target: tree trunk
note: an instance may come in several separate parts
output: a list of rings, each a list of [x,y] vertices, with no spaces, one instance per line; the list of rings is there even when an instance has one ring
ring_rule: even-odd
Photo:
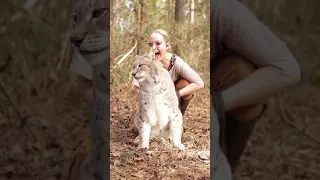
[[[183,14],[183,1],[181,0],[175,0],[175,13],[174,20],[177,22],[181,22]]]
[[[138,44],[136,48],[136,54],[140,54],[142,49],[143,49],[142,45],[144,40],[143,37],[143,28],[144,14],[145,2],[142,0],[138,0],[138,2],[135,8],[136,9],[135,14],[137,20],[135,24],[136,24],[136,35]]]
[[[191,0],[190,11],[190,23],[193,24],[194,22],[194,12],[195,4],[194,0]]]
[[[104,57],[106,58],[100,62],[92,63],[93,67],[93,106],[92,119],[91,123],[92,127],[91,134],[92,132],[92,153],[93,175],[93,180],[105,180],[109,179],[110,165],[109,159],[110,149],[109,138],[110,140],[110,104],[109,100],[110,96],[110,78],[109,74],[110,70],[110,51],[108,50]],[[110,3],[108,0],[107,14],[110,18]],[[110,28],[108,33],[110,36]],[[109,44],[110,47],[110,41]]]

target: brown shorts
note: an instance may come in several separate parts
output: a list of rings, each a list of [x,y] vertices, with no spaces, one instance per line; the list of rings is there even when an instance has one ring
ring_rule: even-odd
[[[223,58],[215,67],[211,72],[213,77],[210,82],[211,86],[219,91],[222,91],[237,83],[251,74],[257,69],[256,66],[242,56],[234,54],[230,54]],[[239,120],[248,121],[260,116],[264,108],[264,104],[258,104],[230,110],[229,113]]]

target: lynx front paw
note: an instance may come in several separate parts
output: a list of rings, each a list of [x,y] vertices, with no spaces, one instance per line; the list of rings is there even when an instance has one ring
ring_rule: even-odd
[[[140,140],[138,145],[138,149],[149,149],[149,142],[146,142],[141,139]]]
[[[185,146],[182,144],[181,143],[178,147],[178,148],[180,151],[184,151],[185,150]]]
[[[137,149],[137,151],[141,152],[139,151],[145,151],[149,149],[150,148],[145,146],[139,145]]]
[[[134,141],[135,144],[139,144],[140,140],[140,136],[137,136]]]

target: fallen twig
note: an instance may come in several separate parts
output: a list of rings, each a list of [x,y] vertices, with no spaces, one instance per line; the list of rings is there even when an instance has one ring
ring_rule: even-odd
[[[133,48],[122,57],[117,64],[120,65],[126,58],[131,52],[134,52],[132,51],[136,48],[137,44],[137,41],[136,41]]]
[[[109,71],[112,72],[112,70],[119,66],[129,55],[129,54],[133,52],[133,51],[136,47],[137,45],[137,41],[135,41],[135,43],[133,47],[130,49],[132,50],[130,50],[120,59],[116,65],[112,67],[113,68]]]
[[[208,107],[210,107],[210,105],[204,102],[204,100],[200,97],[202,96],[197,96],[197,98],[199,101],[200,102],[207,106]]]
[[[110,91],[113,97],[118,101],[119,101],[119,98],[117,97],[117,93],[115,93],[115,91],[111,88],[110,87]]]
[[[8,99],[14,110],[14,111],[18,117],[21,123],[21,127],[23,127],[25,124],[27,128],[31,135],[34,139],[34,140],[38,140],[37,139],[26,122],[27,120],[28,119],[35,116],[39,116],[38,115],[32,114],[26,116],[22,116],[20,112],[18,107],[9,94],[6,90],[3,84],[0,81],[0,87],[3,92],[3,93],[7,99]]]
[[[121,57],[125,55],[126,54],[122,54],[120,55],[117,57],[112,59],[116,60],[115,61],[119,59]]]
[[[12,60],[11,56],[9,55],[7,55],[6,59],[5,57],[5,62],[1,63],[0,66],[0,73],[4,71],[9,65]]]
[[[203,51],[200,51],[198,54],[198,56],[199,58],[201,54],[207,51],[210,51],[210,48],[207,49]]]
[[[304,128],[301,130],[297,128],[294,124],[290,123],[290,121],[288,115],[290,115],[290,114],[287,109],[283,106],[283,103],[281,99],[280,100],[280,96],[276,97],[276,98],[278,101],[280,113],[281,120],[286,124],[294,129],[295,129],[300,133],[305,136],[309,138],[319,145],[320,145],[320,142],[316,139],[309,135],[305,133],[305,129],[307,128]],[[290,117],[294,119],[294,117],[292,116]]]
[[[62,47],[60,53],[60,57],[57,64],[57,67],[56,67],[58,71],[60,70],[62,66],[65,59],[66,59],[65,57],[66,51],[68,47],[68,45],[70,33],[68,33],[65,37],[64,42],[63,40]]]
[[[24,10],[29,11],[30,11],[30,10],[37,2],[37,0],[28,0],[24,3],[23,8]],[[21,12],[19,12],[15,14],[11,17],[11,23],[15,22],[21,18],[22,16],[23,18],[23,13]]]

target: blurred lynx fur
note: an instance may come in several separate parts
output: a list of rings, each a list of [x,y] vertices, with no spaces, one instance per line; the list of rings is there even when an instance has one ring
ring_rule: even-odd
[[[103,61],[109,56],[108,52],[109,44],[109,18],[106,14],[108,9],[107,2],[106,0],[78,0],[74,7],[72,16],[73,18],[73,30],[70,37],[72,43],[73,49],[73,54],[79,54],[91,63],[95,61]],[[73,149],[69,158],[65,164],[63,168],[62,176],[61,180],[93,180],[93,174],[91,152],[91,141],[90,137],[88,137],[78,143],[77,146]],[[89,62],[87,66],[90,66]]]

